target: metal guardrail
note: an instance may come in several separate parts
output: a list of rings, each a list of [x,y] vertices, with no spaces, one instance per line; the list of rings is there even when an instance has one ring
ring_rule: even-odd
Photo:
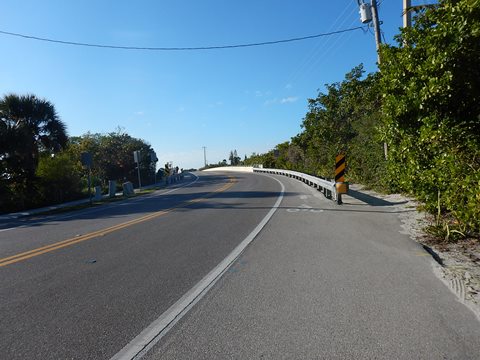
[[[184,174],[182,173],[176,173],[178,174],[169,175],[165,177],[165,185],[172,184],[181,180],[184,178]]]
[[[313,176],[299,172],[288,170],[279,169],[259,168],[254,168],[253,171],[260,173],[267,173],[287,176],[288,177],[297,179],[305,183],[310,186],[312,186],[323,192],[326,197],[340,204],[342,203],[341,196],[337,191],[336,183],[333,181],[326,180]]]

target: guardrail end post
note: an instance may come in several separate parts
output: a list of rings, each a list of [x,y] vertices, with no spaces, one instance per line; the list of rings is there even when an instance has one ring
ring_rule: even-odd
[[[343,194],[339,193],[337,195],[337,203],[338,205],[342,205],[343,204],[342,199],[342,195]]]
[[[348,191],[349,184],[346,182],[338,182],[335,184],[335,188],[337,196],[337,202],[339,205],[343,203],[342,200],[342,194],[346,194]]]

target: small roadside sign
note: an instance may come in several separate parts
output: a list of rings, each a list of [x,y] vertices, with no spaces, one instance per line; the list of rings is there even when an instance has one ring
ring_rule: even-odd
[[[138,164],[140,159],[140,150],[137,150],[133,152],[134,162]]]

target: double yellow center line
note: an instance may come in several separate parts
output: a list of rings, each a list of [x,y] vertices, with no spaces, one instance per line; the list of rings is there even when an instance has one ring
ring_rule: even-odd
[[[187,201],[171,208],[152,213],[129,221],[79,236],[41,247],[0,259],[0,267],[2,267],[50,252],[70,246],[84,241],[103,236],[127,227],[148,221],[166,214],[178,208],[194,203],[200,202],[212,196],[217,193],[225,191],[234,185],[236,179],[230,176],[229,178],[229,182],[214,191],[208,195],[203,197]]]

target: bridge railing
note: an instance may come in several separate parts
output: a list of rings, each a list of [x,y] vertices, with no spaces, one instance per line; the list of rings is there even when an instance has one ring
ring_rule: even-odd
[[[253,171],[259,173],[267,173],[288,176],[286,177],[294,178],[303,182],[310,186],[314,187],[323,192],[326,197],[340,204],[342,203],[341,197],[341,193],[337,191],[337,184],[336,182],[295,171],[289,170],[280,169],[260,168],[253,168]]]

